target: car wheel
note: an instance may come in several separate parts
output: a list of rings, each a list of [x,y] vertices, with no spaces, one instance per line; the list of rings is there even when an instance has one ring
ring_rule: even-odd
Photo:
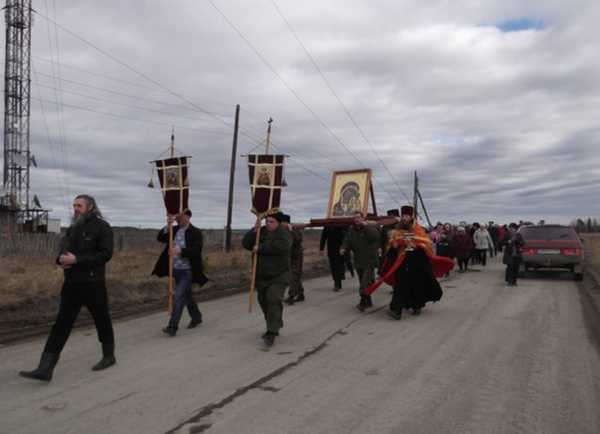
[[[578,272],[574,273],[574,280],[578,281],[582,281],[583,279],[583,273],[576,273]]]

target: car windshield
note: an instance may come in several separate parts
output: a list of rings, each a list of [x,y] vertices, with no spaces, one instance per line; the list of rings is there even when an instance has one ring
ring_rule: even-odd
[[[575,240],[576,236],[574,230],[568,227],[523,227],[520,232],[525,240]]]

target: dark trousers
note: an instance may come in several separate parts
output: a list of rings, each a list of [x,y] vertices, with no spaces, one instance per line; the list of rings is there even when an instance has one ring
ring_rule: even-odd
[[[288,293],[289,297],[304,296],[304,289],[303,284],[301,279],[302,277],[302,269],[292,269],[290,276],[289,291]]]
[[[92,317],[95,323],[99,341],[104,345],[114,345],[114,334],[108,304],[107,290],[104,282],[76,283],[64,283],[62,288],[59,311],[57,318],[52,328],[44,349],[46,353],[60,354],[66,343],[74,325],[82,306],[86,306]]]
[[[468,267],[469,258],[457,258],[457,261],[459,266],[459,270],[463,270],[466,271]]]
[[[363,269],[356,269],[358,275],[359,283],[359,296],[362,298],[366,289],[375,281],[375,271],[374,267],[367,267]]]
[[[477,254],[478,258],[478,261],[481,265],[486,266],[486,263],[487,249],[476,249]]]
[[[182,270],[174,269],[173,274],[175,282],[175,286],[173,296],[173,306],[169,322],[168,327],[177,330],[183,311],[186,306],[190,317],[194,320],[202,320],[202,315],[193,297],[191,288],[192,282],[192,274],[191,270]]]
[[[355,272],[352,261],[351,256],[349,251],[347,251],[343,257],[345,265],[345,267],[350,273],[353,278],[355,274]]]
[[[516,284],[517,282],[518,274],[521,262],[521,257],[513,257],[511,262],[506,266],[505,277],[505,281],[510,284]]]
[[[338,254],[329,254],[328,256],[330,269],[332,277],[333,278],[335,287],[339,289],[342,287],[342,281],[345,277],[345,270],[344,257]]]

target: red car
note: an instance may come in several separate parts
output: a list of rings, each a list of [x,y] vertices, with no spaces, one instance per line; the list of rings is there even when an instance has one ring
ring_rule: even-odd
[[[564,268],[573,273],[576,280],[581,280],[583,277],[583,271],[584,255],[583,246],[574,229],[570,226],[554,225],[530,225],[528,226],[523,226],[518,230],[525,242],[522,252],[522,256],[521,273],[523,274],[527,271],[532,269],[537,270],[543,268]]]

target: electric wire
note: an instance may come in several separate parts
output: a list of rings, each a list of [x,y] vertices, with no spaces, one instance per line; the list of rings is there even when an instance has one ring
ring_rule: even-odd
[[[41,99],[41,92],[38,85],[36,70],[33,62],[32,61],[31,66],[33,74],[34,84],[36,85],[38,92],[41,111],[46,133],[54,168],[56,178],[57,186],[59,192],[61,203],[68,215],[70,211],[66,197],[66,189],[64,184],[63,173],[57,162],[55,146],[57,146],[52,139],[44,105]]]
[[[232,29],[247,45],[254,53],[267,67],[282,83],[288,90],[307,110],[328,133],[333,137],[335,141],[343,147],[357,162],[363,166],[365,165],[356,155],[337,135],[305,101],[300,96],[277,71],[274,67],[265,57],[236,26],[220,8],[211,0],[207,0],[210,5],[219,13],[224,20]],[[382,188],[390,197],[390,199],[400,205],[397,199],[385,188],[385,184],[381,183]],[[376,179],[375,175],[372,176]]]
[[[56,27],[88,45],[125,68],[139,75],[156,86],[173,96],[187,103],[188,105],[222,123],[231,127],[233,125],[221,117],[191,101],[187,98],[165,86],[161,83],[153,79],[146,74],[127,64],[111,54],[82,37],[61,25],[54,20],[36,11],[39,16],[55,24]],[[330,133],[354,159],[363,164],[361,160],[347,147],[331,129],[300,97],[291,87],[287,86],[303,104],[320,122],[322,126],[330,132]],[[148,121],[115,115],[111,113],[102,112],[85,107],[69,104],[65,104],[65,106],[101,114],[113,117],[118,117],[141,122],[146,122],[166,125],[166,124],[154,121]],[[240,129],[240,133],[246,137],[256,141],[256,138]],[[304,169],[310,173],[318,176],[322,179],[327,179],[304,166]],[[271,67],[270,67],[275,74],[282,80],[284,79]],[[260,54],[256,49],[256,54],[268,63]],[[245,39],[241,32],[238,32],[243,39]],[[211,2],[216,9],[220,11],[215,5]],[[390,198],[394,198],[390,193]]]
[[[365,133],[347,107],[340,98],[316,61],[300,38],[299,36],[281,10],[278,6],[275,0],[271,0],[272,5],[287,27],[290,32],[301,47],[313,66],[321,77],[325,84],[342,108],[348,118],[357,130],[365,142],[369,146],[396,186],[401,194],[409,201],[408,196],[400,186],[385,162],[379,155],[372,143],[367,137]]]

